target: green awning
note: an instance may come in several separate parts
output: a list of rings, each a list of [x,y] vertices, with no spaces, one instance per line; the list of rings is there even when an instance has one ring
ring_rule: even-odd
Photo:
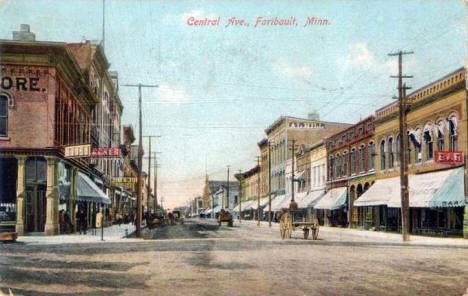
[[[465,206],[464,185],[464,171],[462,167],[455,169],[448,177],[440,189],[436,193],[433,198],[429,202],[429,207],[461,207]]]
[[[109,197],[97,186],[88,176],[78,171],[78,182],[77,180],[76,198],[78,201],[97,202],[95,203],[111,204]]]

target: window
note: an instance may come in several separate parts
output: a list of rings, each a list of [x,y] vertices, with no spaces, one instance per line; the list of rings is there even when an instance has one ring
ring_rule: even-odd
[[[0,95],[0,136],[5,137],[9,136],[8,135],[8,100],[7,96],[3,95]]]
[[[394,165],[393,145],[393,138],[389,138],[387,143],[388,159],[388,167],[389,169],[393,169]]]
[[[363,146],[362,145],[359,149],[359,164],[360,172],[364,172],[365,170],[365,147]]]
[[[341,159],[340,155],[336,155],[335,159],[336,175],[337,178],[341,177]]]
[[[418,141],[414,134],[411,134],[410,137],[412,143],[414,148],[414,151],[415,163],[420,163],[421,161],[421,143],[419,142]]]
[[[372,141],[369,145],[368,153],[369,161],[369,165],[368,163],[369,169],[370,170],[374,170],[375,164],[374,165],[375,149],[375,145]]]
[[[352,149],[351,153],[350,157],[351,155],[351,174],[355,174],[356,172],[356,150],[354,149]]]
[[[348,159],[347,154],[345,151],[343,154],[343,176],[346,176],[348,173]]]
[[[381,170],[385,170],[386,169],[386,165],[385,148],[385,142],[384,139],[381,143],[380,148],[380,154],[381,166]]]
[[[335,158],[331,157],[329,159],[329,167],[328,171],[329,179],[330,181],[333,177],[333,173],[334,165],[333,166],[334,159]]]
[[[401,155],[401,139],[400,135],[398,135],[396,141],[396,154],[397,162],[398,166],[400,166],[401,158],[400,153]]]
[[[444,136],[440,130],[438,130],[437,145],[438,152],[439,151],[444,151],[445,147]]]
[[[457,119],[452,119],[450,120],[449,121],[449,140],[450,138],[449,149],[451,151],[457,151],[458,147],[457,142],[457,135],[456,124],[454,121]]]
[[[430,132],[431,131],[425,131],[424,134],[425,149],[426,155],[426,160],[432,160],[433,158],[433,145],[432,136]]]

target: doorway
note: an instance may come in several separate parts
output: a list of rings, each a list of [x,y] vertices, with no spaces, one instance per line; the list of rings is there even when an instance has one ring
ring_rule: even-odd
[[[46,207],[47,203],[46,196],[46,176],[47,170],[46,159],[38,157],[28,158],[26,162],[26,186],[25,209],[25,232],[44,232],[46,217]]]

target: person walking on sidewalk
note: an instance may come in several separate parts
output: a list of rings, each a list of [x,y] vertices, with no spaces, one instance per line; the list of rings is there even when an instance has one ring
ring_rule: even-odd
[[[79,229],[79,233],[82,234],[82,233],[86,234],[86,214],[83,208],[81,208],[77,215]]]

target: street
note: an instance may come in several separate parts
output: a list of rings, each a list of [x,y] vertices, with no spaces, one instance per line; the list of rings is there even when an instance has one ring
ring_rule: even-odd
[[[468,249],[466,244],[457,244],[446,245],[414,242],[405,246],[393,237],[377,239],[357,234],[365,232],[321,230],[318,241],[303,240],[301,231],[294,232],[292,239],[283,241],[279,238],[278,225],[257,227],[255,222],[235,222],[234,227],[219,226],[212,220],[189,220],[183,225],[166,226],[152,230],[145,229],[143,233],[146,239],[139,241],[132,239],[113,242],[38,244],[20,242],[0,245],[1,258],[0,263],[1,286],[4,293],[10,288],[14,295],[222,295],[429,295],[463,295],[468,285]]]

